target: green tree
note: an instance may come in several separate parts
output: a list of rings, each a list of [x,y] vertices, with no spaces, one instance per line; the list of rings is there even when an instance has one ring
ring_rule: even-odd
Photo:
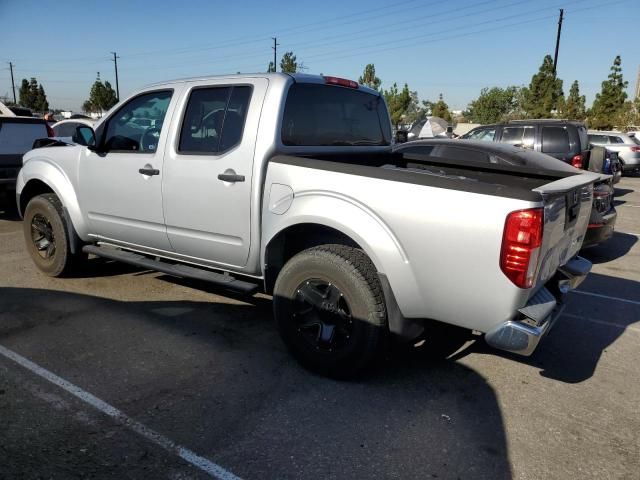
[[[420,104],[418,95],[417,91],[410,91],[410,100],[409,105],[405,113],[404,120],[407,123],[412,124],[421,120],[425,118],[427,114],[427,110],[426,107]]]
[[[291,52],[285,52],[281,59],[280,66],[281,72],[288,73],[296,73],[298,69],[298,65],[297,60],[295,55]]]
[[[21,85],[19,91],[19,101],[22,106],[38,112],[43,112],[48,110],[49,106],[44,88],[41,83],[40,85],[35,77],[31,77],[29,81],[26,79],[22,79]]]
[[[440,117],[448,122],[452,122],[452,116],[449,110],[448,105],[444,102],[442,93],[440,93],[438,101],[434,104],[431,110],[432,116]]]
[[[558,79],[554,73],[553,68],[553,61],[551,55],[546,55],[540,68],[537,74],[533,75],[531,82],[528,88],[524,90],[524,109],[529,116],[535,118],[547,118],[551,117],[552,111],[557,108],[558,100],[563,94],[562,89],[562,80]]]
[[[588,121],[591,128],[602,129],[612,129],[625,104],[627,97],[626,89],[629,83],[623,79],[621,63],[621,58],[618,54],[615,58],[608,77],[601,85],[601,92],[597,94],[590,112]]]
[[[273,62],[269,62],[267,73],[271,73],[276,71],[275,64]]]
[[[381,79],[376,76],[375,68],[374,64],[366,64],[365,68],[362,76],[360,76],[358,81],[359,83],[380,92],[381,83]]]
[[[518,87],[512,86],[505,88],[494,87],[490,89],[485,87],[481,91],[479,97],[470,103],[468,109],[468,115],[471,122],[483,124],[494,123],[501,121],[506,116],[512,113],[516,107]]]
[[[403,119],[403,117],[407,111],[411,101],[411,94],[406,83],[400,92],[395,82],[390,89],[383,92],[389,111],[391,119],[393,125],[397,128]]]
[[[83,105],[83,109],[88,112],[102,112],[108,110],[118,102],[116,93],[108,81],[102,83],[98,73],[98,76],[91,88],[88,100]]]
[[[562,96],[562,101],[559,105],[559,111],[561,112],[561,116],[570,120],[584,120],[586,116],[585,96],[580,95],[578,80],[575,80],[571,86],[568,97],[565,100]]]
[[[41,83],[38,87],[36,99],[36,111],[43,112],[47,112],[49,109],[49,105],[46,94]]]
[[[619,129],[623,131],[627,130],[633,127],[640,125],[640,97],[636,97],[634,101],[626,101],[616,116],[614,124]]]
[[[26,79],[22,79],[21,85],[19,91],[19,103],[22,107],[31,108],[33,101],[29,81]]]

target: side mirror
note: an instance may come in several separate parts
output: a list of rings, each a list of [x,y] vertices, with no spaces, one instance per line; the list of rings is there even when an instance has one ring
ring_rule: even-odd
[[[87,146],[88,149],[95,151],[96,149],[96,136],[94,131],[91,127],[84,125],[76,127],[76,131],[73,137],[73,141],[78,144]]]
[[[408,132],[405,130],[398,130],[395,135],[395,139],[396,143],[404,143],[408,141]]]

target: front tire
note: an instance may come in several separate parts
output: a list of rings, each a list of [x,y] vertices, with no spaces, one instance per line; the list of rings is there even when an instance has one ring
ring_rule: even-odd
[[[38,269],[49,276],[56,277],[69,273],[81,258],[82,254],[72,255],[69,245],[68,231],[62,205],[58,197],[54,194],[43,194],[35,197],[30,200],[25,210],[23,225],[23,229],[27,250]]]
[[[295,358],[305,367],[320,374],[336,378],[351,378],[371,363],[381,350],[387,333],[385,301],[375,267],[367,256],[361,250],[341,245],[323,245],[302,251],[287,262],[278,275],[274,290],[274,314],[282,339]]]

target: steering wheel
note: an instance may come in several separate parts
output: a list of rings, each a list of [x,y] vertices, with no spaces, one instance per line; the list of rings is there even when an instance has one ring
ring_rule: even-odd
[[[140,142],[140,151],[147,152],[155,152],[156,150],[160,134],[160,129],[156,127],[150,127],[141,135]]]

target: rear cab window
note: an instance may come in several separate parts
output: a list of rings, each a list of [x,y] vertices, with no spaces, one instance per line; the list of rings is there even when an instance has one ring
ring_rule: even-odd
[[[356,89],[330,85],[306,83],[295,83],[289,88],[282,121],[281,140],[285,146],[388,146],[391,142],[391,131],[388,113],[384,101],[380,96]]]

